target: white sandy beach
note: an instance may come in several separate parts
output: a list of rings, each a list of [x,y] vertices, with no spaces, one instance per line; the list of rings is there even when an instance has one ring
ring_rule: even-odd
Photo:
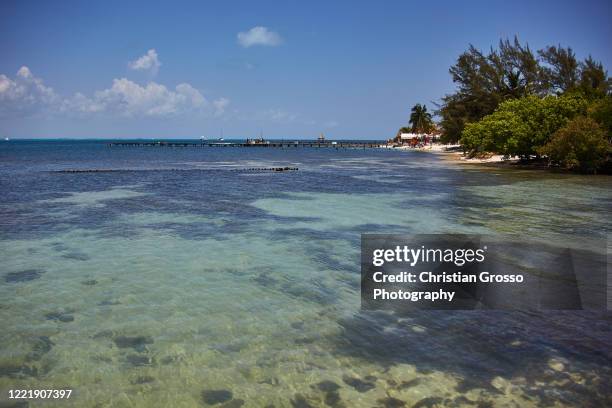
[[[463,152],[459,151],[460,145],[458,144],[434,144],[416,148],[406,146],[388,147],[400,150],[429,152],[443,155],[446,160],[449,160],[464,163],[472,163],[476,164],[487,163],[498,163],[505,162],[509,163],[516,162],[517,158],[510,158],[497,154],[492,154],[486,157],[480,158],[469,158],[464,155]]]

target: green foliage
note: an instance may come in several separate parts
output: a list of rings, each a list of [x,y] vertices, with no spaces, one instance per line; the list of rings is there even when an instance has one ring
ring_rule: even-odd
[[[610,143],[607,139],[606,131],[593,119],[582,116],[578,116],[556,131],[546,145],[538,149],[540,154],[548,156],[551,162],[556,163],[567,169],[576,169],[581,171],[590,173],[595,172],[606,162],[610,149]]]
[[[571,90],[576,86],[579,75],[578,70],[579,64],[571,47],[565,48],[558,46],[548,46],[538,52],[542,60],[549,65],[542,68],[543,78],[551,90],[558,93],[562,93]]]
[[[417,133],[429,133],[433,129],[433,125],[432,116],[427,110],[426,105],[417,104],[411,109],[411,113],[409,123],[411,126],[411,131]]]
[[[610,94],[611,82],[601,63],[597,62],[590,57],[582,62],[577,60],[572,49],[559,46],[550,46],[538,51],[536,57],[527,44],[523,46],[515,36],[514,41],[501,40],[497,48],[485,53],[472,46],[458,58],[456,64],[451,67],[449,71],[457,88],[455,93],[445,96],[437,113],[441,118],[440,124],[443,130],[442,140],[448,143],[458,141],[468,123],[476,122],[495,111],[500,104],[509,100],[533,96],[560,95],[570,93],[579,93],[590,99],[600,98]]]
[[[558,97],[550,96],[543,98],[532,96],[504,101],[495,112],[486,116],[480,121],[468,124],[462,134],[461,142],[465,150],[473,154],[486,151],[512,156],[519,156],[526,157],[537,154],[537,148],[546,144],[552,134],[574,117],[586,113],[587,107],[587,100],[582,96],[577,94]]]
[[[607,96],[598,100],[597,100],[589,106],[588,112],[588,116],[598,122],[602,128],[606,131],[608,139],[612,138],[612,96]]]
[[[601,63],[594,61],[590,55],[585,61],[580,64],[580,80],[577,88],[586,96],[591,99],[600,98],[604,97],[609,94],[612,85],[610,80],[607,76],[607,72]]]

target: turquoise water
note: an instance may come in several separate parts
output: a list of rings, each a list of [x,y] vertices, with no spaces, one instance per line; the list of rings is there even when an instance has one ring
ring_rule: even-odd
[[[30,401],[29,406],[120,407],[177,406],[274,407],[519,406],[610,406],[612,339],[609,312],[425,312],[401,318],[389,313],[360,312],[360,233],[480,233],[524,237],[560,246],[587,248],[606,240],[611,230],[612,179],[457,165],[429,153],[379,150],[110,148],[100,141],[17,141],[0,145],[0,254],[0,401],[7,402],[7,389],[72,388],[72,398],[59,402]],[[299,166],[297,172],[249,172],[248,167]],[[67,169],[104,169],[94,173],[62,173]]]

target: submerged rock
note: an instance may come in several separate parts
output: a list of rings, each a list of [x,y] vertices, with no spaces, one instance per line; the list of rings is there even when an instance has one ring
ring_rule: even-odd
[[[206,404],[210,405],[214,405],[223,403],[229,401],[233,398],[233,394],[230,390],[221,389],[219,390],[205,390],[201,392],[202,399]]]
[[[12,272],[5,275],[5,281],[8,283],[14,283],[25,282],[35,280],[40,278],[45,271],[38,269],[30,269],[17,272]]]

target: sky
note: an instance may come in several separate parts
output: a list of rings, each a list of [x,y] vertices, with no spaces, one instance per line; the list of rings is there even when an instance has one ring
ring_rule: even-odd
[[[329,139],[382,139],[394,136],[398,128],[407,124],[410,108],[416,103],[425,103],[431,112],[441,97],[455,89],[447,70],[470,44],[486,51],[502,38],[517,36],[536,50],[548,45],[571,46],[581,60],[590,54],[612,70],[612,2],[606,1],[403,1],[166,1],[3,1],[0,5],[0,137],[23,138],[219,138],[241,138],[257,136],[292,139],[317,137],[322,131]]]

